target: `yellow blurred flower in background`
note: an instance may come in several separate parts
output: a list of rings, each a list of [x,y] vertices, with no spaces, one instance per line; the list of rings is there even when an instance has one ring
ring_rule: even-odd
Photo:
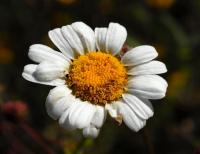
[[[77,1],[75,0],[56,0],[63,5],[70,5],[74,3],[75,2]]]
[[[174,4],[175,0],[145,0],[148,5],[155,8],[164,9],[168,9],[169,8]]]
[[[171,76],[169,78],[169,86],[170,84],[168,92],[168,98],[173,99],[179,99],[177,98],[182,97],[181,93],[184,91],[186,86],[187,86],[189,77],[189,72],[186,70],[180,70],[178,71],[177,71],[171,74]]]
[[[14,57],[14,53],[11,51],[12,50],[5,45],[6,44],[0,43],[0,64],[7,64],[11,62],[12,62],[12,61]]]
[[[6,89],[6,86],[2,83],[0,83],[0,95],[4,93]]]
[[[71,21],[73,18],[73,17],[70,13],[66,12],[55,12],[53,16],[52,17],[52,24],[56,26],[62,25],[66,23],[71,22]]]

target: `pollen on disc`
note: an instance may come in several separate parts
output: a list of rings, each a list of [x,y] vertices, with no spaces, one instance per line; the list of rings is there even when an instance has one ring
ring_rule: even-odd
[[[88,101],[94,104],[103,105],[104,105],[120,98],[124,91],[124,88],[127,83],[127,75],[126,70],[123,64],[115,57],[109,54],[100,52],[91,52],[87,54],[79,56],[78,58],[74,60],[70,68],[69,75],[68,73],[67,79],[67,83],[71,88],[72,89],[75,96],[78,97],[84,101]]]

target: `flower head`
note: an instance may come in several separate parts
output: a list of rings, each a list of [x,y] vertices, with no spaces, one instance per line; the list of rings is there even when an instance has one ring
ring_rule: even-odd
[[[58,121],[61,126],[69,130],[79,129],[83,129],[83,135],[87,137],[97,137],[108,113],[113,118],[120,123],[124,122],[131,130],[138,131],[146,124],[146,120],[153,115],[153,108],[149,99],[160,99],[164,97],[167,89],[167,82],[161,77],[157,75],[167,71],[165,64],[161,62],[153,60],[158,55],[154,47],[146,45],[141,46],[131,49],[125,53],[121,52],[127,36],[127,31],[123,26],[117,23],[110,23],[108,28],[95,28],[94,31],[88,26],[82,22],[76,22],[69,25],[49,31],[49,36],[51,40],[61,52],[58,52],[44,45],[38,44],[30,46],[28,57],[39,64],[30,64],[25,66],[22,76],[29,81],[47,85],[56,86],[49,93],[46,100],[46,107],[48,115]]]

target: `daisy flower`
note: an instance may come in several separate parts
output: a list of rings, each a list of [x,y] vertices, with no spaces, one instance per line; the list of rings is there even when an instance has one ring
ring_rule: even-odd
[[[97,137],[102,126],[106,118],[107,113],[120,124],[123,122],[132,130],[137,132],[145,126],[147,119],[153,116],[153,108],[149,99],[159,99],[164,98],[168,84],[163,78],[157,75],[167,71],[165,64],[159,61],[154,60],[158,55],[154,47],[148,45],[144,45],[133,48],[123,54],[121,52],[127,36],[127,32],[124,26],[117,23],[110,23],[108,27],[97,28],[93,31],[89,26],[82,22],[76,22],[69,25],[51,30],[48,34],[50,39],[61,52],[57,52],[51,48],[41,44],[35,44],[30,46],[28,55],[31,60],[39,64],[29,64],[25,66],[22,75],[26,80],[41,84],[55,86],[49,93],[46,100],[46,109],[49,116],[58,121],[61,126],[69,130],[82,129],[84,137]]]

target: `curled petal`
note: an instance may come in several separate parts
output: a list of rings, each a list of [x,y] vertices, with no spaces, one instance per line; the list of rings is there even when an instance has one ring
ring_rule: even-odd
[[[23,78],[31,82],[42,84],[46,85],[55,86],[63,85],[65,84],[65,80],[61,79],[57,78],[59,79],[55,79],[50,81],[42,81],[37,79],[34,74],[38,65],[32,64],[28,64],[30,65],[26,65],[24,68],[22,75]]]
[[[49,81],[54,80],[59,78],[63,78],[65,76],[66,70],[68,70],[69,65],[67,65],[64,67],[54,62],[51,62],[45,61],[41,63],[37,66],[37,67],[33,75],[36,76],[34,77],[40,81]]]

